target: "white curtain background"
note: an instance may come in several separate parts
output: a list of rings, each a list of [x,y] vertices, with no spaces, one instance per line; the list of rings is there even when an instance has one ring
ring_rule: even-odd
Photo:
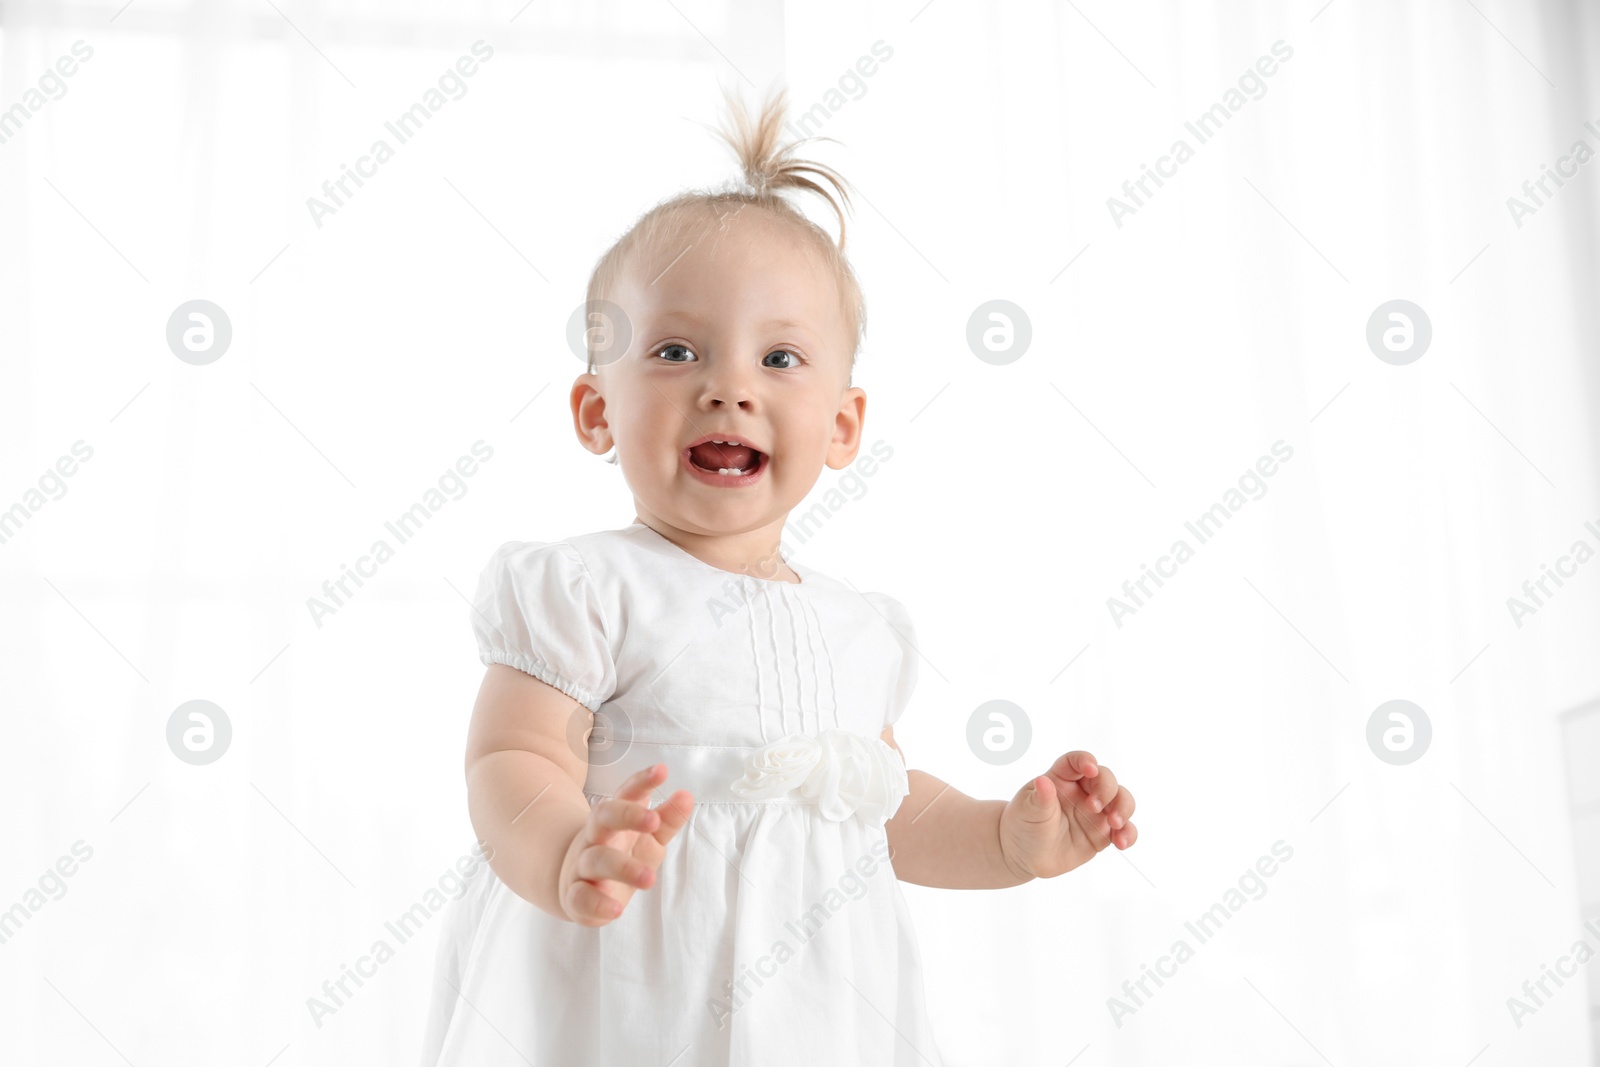
[[[860,189],[847,247],[868,293],[869,330],[856,381],[869,392],[867,436],[894,451],[870,478],[821,477],[846,502],[791,555],[908,604],[922,655],[920,687],[896,734],[909,760],[976,796],[1007,797],[1063,750],[1089,748],[1136,793],[1141,841],[1062,878],[992,893],[908,887],[946,1064],[1582,1064],[1596,1061],[1594,966],[1510,1009],[1599,919],[1600,562],[1586,562],[1519,626],[1505,603],[1600,525],[1595,291],[1600,164],[1588,163],[1517,225],[1505,202],[1583,141],[1600,149],[1600,14],[1578,0],[1246,3],[543,3],[9,3],[0,17],[0,108],[25,107],[0,147],[0,508],[27,512],[0,547],[1,906],[27,912],[0,947],[0,1060],[44,1064],[407,1064],[418,1056],[438,925],[424,926],[329,1016],[307,1009],[472,847],[460,758],[479,667],[462,598],[497,544],[624,526],[634,515],[620,472],[576,446],[565,396],[580,367],[564,337],[594,259],[643,209],[681,188],[733,178],[732,159],[710,133],[725,84],[753,99],[777,82],[840,143],[813,146]],[[1293,456],[1120,627],[1106,607],[1281,440]],[[494,54],[320,226],[305,206],[482,40]],[[320,626],[306,606],[481,441],[494,453]],[[967,747],[968,716],[994,698],[1025,709],[1033,740],[1017,763],[991,767]],[[225,309],[233,340],[213,364],[182,363],[165,342],[168,316],[194,298]],[[199,698],[225,709],[233,737],[216,763],[184,764],[165,740],[173,709]],[[1420,360],[1391,366],[1366,345],[1368,317],[1395,298],[1425,309],[1433,339]],[[1006,366],[979,360],[965,338],[973,310],[995,298],[1017,304],[1032,325],[1029,348]],[[1433,734],[1421,759],[1390,766],[1367,746],[1368,717],[1395,698],[1424,708]],[[1203,145],[1187,129],[1281,41],[1291,52]],[[1119,226],[1106,205],[1182,137],[1194,153]],[[1243,902],[1204,944],[1187,929],[1245,878]],[[30,98],[79,40],[93,55]],[[1170,975],[1135,1002],[1123,988],[1160,964]],[[1293,855],[1263,879],[1245,877],[1278,842]],[[66,478],[49,476],[80,440],[93,453]]]

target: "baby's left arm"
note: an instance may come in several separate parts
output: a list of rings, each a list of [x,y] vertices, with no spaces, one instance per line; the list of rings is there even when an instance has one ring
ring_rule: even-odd
[[[971,889],[1006,888],[1039,877],[1053,877],[1085,864],[1108,845],[1127,850],[1137,839],[1137,830],[1130,820],[1135,806],[1133,795],[1086,751],[1072,751],[1060,756],[1046,773],[1024,784],[1010,801],[972,799],[926,772],[909,770],[910,793],[885,826],[896,876],[905,881],[934,887]],[[891,727],[884,727],[882,739],[899,751]]]

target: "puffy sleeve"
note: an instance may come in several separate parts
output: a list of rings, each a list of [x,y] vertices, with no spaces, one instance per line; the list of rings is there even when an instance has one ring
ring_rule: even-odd
[[[898,661],[895,665],[895,681],[889,706],[886,710],[884,726],[894,725],[905,709],[917,684],[919,654],[916,648],[916,632],[909,613],[898,600],[884,593],[870,592],[864,594],[878,611],[892,632],[899,652]]]
[[[482,663],[503,663],[536,677],[595,711],[616,689],[616,670],[602,606],[591,575],[575,547],[566,542],[508,542],[497,549],[480,575],[470,618]]]

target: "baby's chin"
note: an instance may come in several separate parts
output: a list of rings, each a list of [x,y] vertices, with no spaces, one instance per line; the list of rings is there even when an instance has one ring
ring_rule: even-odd
[[[765,514],[738,521],[732,517],[708,516],[683,513],[675,514],[669,513],[659,516],[662,520],[683,533],[705,538],[733,538],[763,529],[780,521],[783,514],[769,516]]]
[[[759,487],[753,490],[718,490],[695,483],[690,485],[661,489],[648,495],[635,494],[640,503],[663,521],[684,532],[701,536],[733,536],[761,529],[784,520],[791,508],[782,505]]]

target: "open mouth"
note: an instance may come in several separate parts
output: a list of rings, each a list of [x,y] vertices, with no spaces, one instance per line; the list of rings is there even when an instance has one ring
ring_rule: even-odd
[[[681,454],[682,461],[690,472],[710,484],[731,487],[753,484],[765,469],[768,459],[766,454],[741,438],[730,436],[708,435],[685,448]]]

